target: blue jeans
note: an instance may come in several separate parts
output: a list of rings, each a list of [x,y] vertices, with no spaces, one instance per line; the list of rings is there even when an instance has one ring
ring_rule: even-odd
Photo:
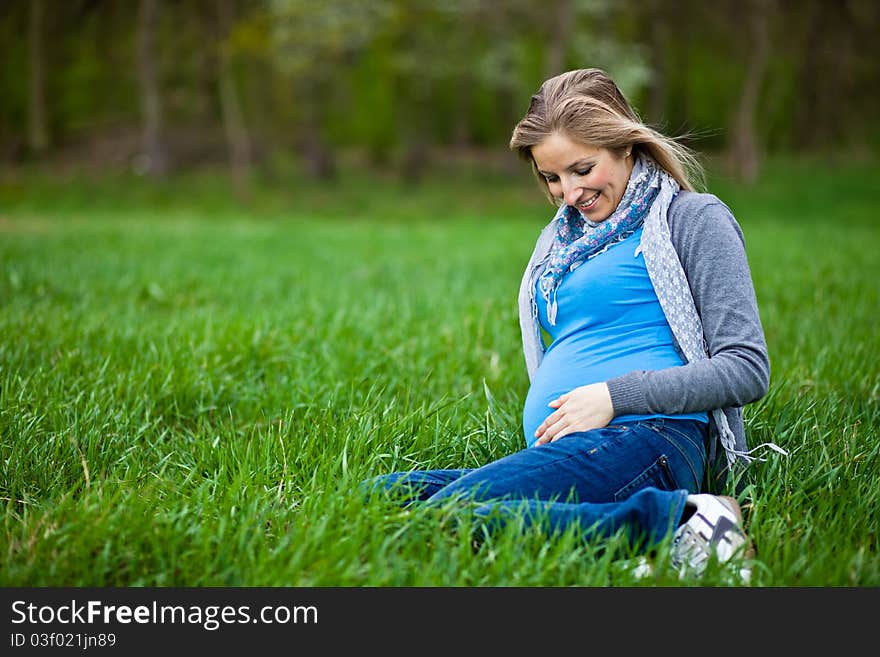
[[[551,443],[527,448],[475,469],[450,469],[398,472],[380,476],[366,482],[368,491],[382,490],[403,496],[404,503],[417,502],[438,503],[461,497],[477,502],[472,511],[493,529],[501,526],[514,514],[524,519],[526,525],[536,522],[548,531],[564,530],[576,522],[583,537],[609,536],[623,529],[633,545],[649,546],[657,543],[679,523],[688,493],[699,493],[707,462],[706,442],[707,424],[698,421],[656,418],[636,422],[613,424],[600,429],[571,434]]]

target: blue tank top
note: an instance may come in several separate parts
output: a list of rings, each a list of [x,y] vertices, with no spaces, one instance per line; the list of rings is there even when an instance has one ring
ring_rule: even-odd
[[[634,255],[643,233],[640,229],[628,238],[611,246],[603,253],[587,261],[563,277],[557,290],[557,322],[552,327],[547,320],[547,303],[537,290],[538,317],[542,327],[550,336],[551,342],[532,381],[523,409],[523,428],[527,445],[535,442],[534,431],[554,409],[548,407],[549,402],[579,386],[604,381],[633,371],[662,369],[685,364],[674,347],[673,336],[649,278],[642,254]],[[678,415],[625,415],[614,418],[613,422],[629,421],[654,417],[668,417],[708,421],[708,415],[704,412]]]

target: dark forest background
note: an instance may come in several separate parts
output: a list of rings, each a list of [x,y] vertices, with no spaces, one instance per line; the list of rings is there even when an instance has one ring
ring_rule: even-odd
[[[513,167],[506,145],[512,128],[543,78],[570,68],[596,66],[612,74],[648,122],[673,135],[686,135],[698,150],[716,155],[728,172],[746,183],[760,175],[762,159],[772,153],[871,158],[880,143],[880,60],[876,43],[880,29],[880,3],[873,0],[558,0],[551,3],[534,0],[330,0],[3,0],[0,4],[0,169],[5,175],[33,167],[64,173],[126,171],[158,177],[205,168],[228,170],[237,188],[245,192],[254,175],[283,178],[290,172],[330,180],[351,163],[417,182],[434,165],[471,158]]]

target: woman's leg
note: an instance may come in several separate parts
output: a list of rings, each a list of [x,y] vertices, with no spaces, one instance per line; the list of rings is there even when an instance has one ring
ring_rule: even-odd
[[[639,545],[646,550],[659,542],[678,525],[683,513],[688,495],[686,490],[666,491],[651,487],[641,489],[623,501],[603,503],[571,503],[535,500],[516,501],[512,500],[489,501],[475,508],[473,512],[491,532],[499,529],[512,519],[522,518],[524,526],[540,526],[547,534],[560,533],[574,526],[584,540],[611,536],[622,529],[631,546]]]
[[[633,423],[619,424],[567,436],[550,444],[525,449],[476,469],[464,469],[399,472],[380,476],[363,483],[368,492],[384,491],[401,495],[405,502],[424,501],[439,503],[459,496],[485,502],[474,509],[477,516],[485,520],[490,528],[500,527],[514,514],[522,515],[526,524],[539,523],[548,530],[556,531],[577,523],[585,537],[610,534],[626,527],[632,539],[648,537],[650,541],[660,540],[680,520],[688,492],[698,492],[706,464],[706,425],[700,422],[653,419]]]
[[[382,493],[389,494],[400,497],[405,504],[426,500],[447,486],[471,471],[470,469],[437,469],[438,470],[402,471],[378,476],[361,483],[361,490],[367,495]]]
[[[631,539],[646,538],[651,543],[659,540],[679,523],[688,493],[698,493],[706,463],[705,439],[707,429],[704,423],[663,419],[654,419],[632,423],[613,425],[600,429],[571,435],[549,444],[528,448],[466,473],[439,489],[427,498],[429,502],[440,503],[455,497],[463,497],[485,503],[476,507],[476,514],[487,521],[490,529],[504,524],[511,514],[519,514],[527,524],[540,523],[545,529],[556,531],[577,523],[586,538],[595,535],[608,535],[626,527]]]

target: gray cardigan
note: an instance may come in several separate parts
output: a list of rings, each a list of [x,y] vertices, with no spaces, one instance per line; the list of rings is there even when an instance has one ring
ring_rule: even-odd
[[[728,207],[714,195],[680,191],[670,204],[667,217],[674,248],[682,264],[702,325],[709,358],[666,369],[634,371],[607,381],[615,415],[660,413],[675,414],[722,409],[735,436],[737,452],[747,452],[747,447],[741,407],[763,397],[768,391],[770,368],[766,344],[746,255],[743,233]],[[539,273],[553,238],[555,224],[552,220],[540,235],[521,284],[519,299],[519,315],[528,374],[532,380],[546,348],[542,341],[533,300],[535,275]],[[726,466],[714,422],[710,422],[709,458],[716,474]]]

